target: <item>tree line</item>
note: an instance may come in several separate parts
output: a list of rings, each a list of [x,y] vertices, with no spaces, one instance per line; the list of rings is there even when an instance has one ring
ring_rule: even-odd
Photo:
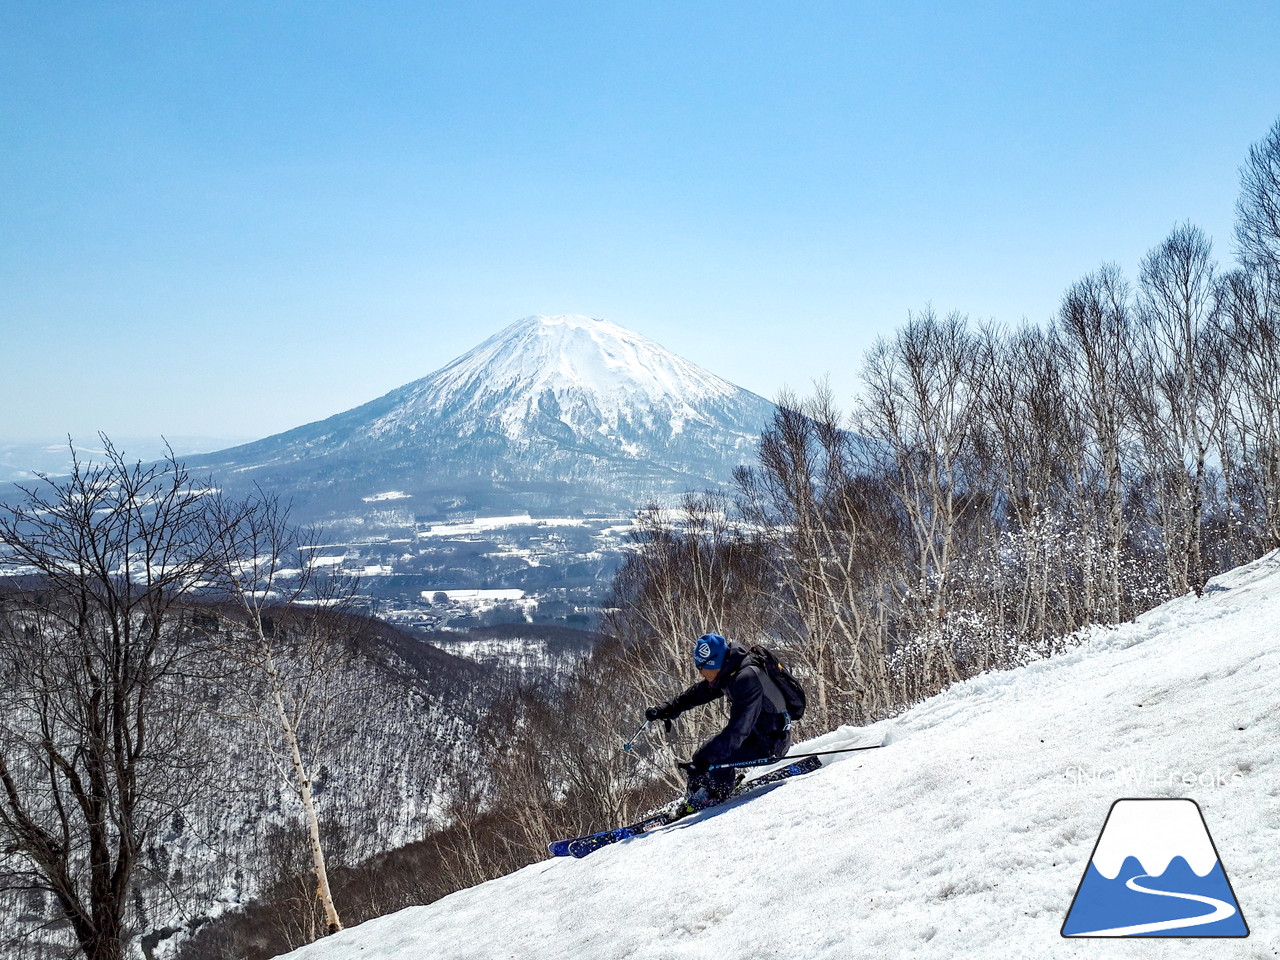
[[[1210,577],[1280,546],[1280,122],[1248,154],[1237,211],[1237,266],[1222,268],[1201,228],[1181,223],[1143,258],[1132,282],[1110,263],[1070,284],[1052,321],[1010,328],[925,309],[872,348],[862,362],[860,397],[846,415],[823,384],[808,398],[783,395],[752,467],[739,469],[733,493],[690,497],[678,511],[651,509],[642,525],[638,547],[618,577],[611,628],[624,642],[631,683],[653,696],[651,676],[669,675],[685,658],[687,639],[705,630],[772,642],[787,652],[813,688],[818,726],[877,721],[965,677],[1053,653],[1084,627],[1122,622],[1167,599],[1204,590]]]
[[[541,858],[547,841],[611,825],[679,786],[672,761],[688,753],[722,722],[715,716],[683,717],[672,733],[659,729],[640,751],[620,750],[645,706],[666,700],[693,678],[689,658],[692,639],[707,631],[773,647],[808,685],[811,703],[804,727],[814,732],[886,718],[964,678],[1060,652],[1093,626],[1120,623],[1172,597],[1204,591],[1211,576],[1280,547],[1280,126],[1280,122],[1248,153],[1237,210],[1236,266],[1222,267],[1202,229],[1181,223],[1142,259],[1135,279],[1108,263],[1068,286],[1051,321],[1010,328],[925,309],[872,348],[861,363],[862,390],[853,410],[844,414],[825,385],[807,397],[782,395],[752,464],[737,471],[733,490],[687,495],[681,504],[643,510],[631,552],[615,578],[602,628],[608,638],[555,695],[526,690],[507,710],[492,752],[501,769],[475,803],[474,851],[454,864],[474,883]]]

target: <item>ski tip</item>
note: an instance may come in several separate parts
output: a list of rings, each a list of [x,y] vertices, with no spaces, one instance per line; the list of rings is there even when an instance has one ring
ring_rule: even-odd
[[[562,857],[570,855],[571,840],[558,840],[548,844],[548,851],[552,857]]]

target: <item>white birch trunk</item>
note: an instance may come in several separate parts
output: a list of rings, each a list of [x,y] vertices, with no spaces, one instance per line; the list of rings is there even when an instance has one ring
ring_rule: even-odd
[[[290,751],[290,758],[297,788],[303,807],[308,827],[313,864],[316,881],[316,893],[322,904],[325,913],[327,932],[332,933],[342,930],[341,921],[332,897],[320,835],[318,817],[312,795],[311,778],[302,757],[297,733],[289,717],[285,705],[279,677],[273,658],[268,652],[266,664],[273,698],[282,732]]]

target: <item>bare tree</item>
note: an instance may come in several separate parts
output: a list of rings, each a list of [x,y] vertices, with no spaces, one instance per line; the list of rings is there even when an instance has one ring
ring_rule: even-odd
[[[1124,452],[1129,422],[1126,397],[1133,379],[1132,322],[1129,286],[1116,265],[1108,264],[1069,287],[1058,314],[1059,341],[1063,347],[1063,369],[1074,395],[1070,406],[1078,413],[1085,432],[1084,450],[1088,459],[1075,483],[1081,516],[1096,515],[1103,539],[1104,556],[1096,576],[1084,577],[1085,589],[1091,594],[1095,578],[1105,586],[1101,602],[1088,598],[1090,620],[1100,615],[1111,623],[1123,620],[1126,611],[1121,572],[1126,530],[1124,511],[1125,485]]]
[[[1135,360],[1143,374],[1133,380],[1129,399],[1141,436],[1148,476],[1160,489],[1158,504],[1163,529],[1170,594],[1179,595],[1192,589],[1199,596],[1207,580],[1203,543],[1209,455],[1214,446],[1214,421],[1208,372],[1211,356],[1209,336],[1216,323],[1218,285],[1209,240],[1199,228],[1187,223],[1175,229],[1164,242],[1147,254],[1142,263],[1139,281],[1140,335],[1134,339]]]
[[[945,684],[957,679],[954,652],[944,649],[949,644],[946,620],[951,606],[961,534],[977,502],[973,459],[979,434],[975,385],[981,382],[982,353],[963,316],[955,312],[940,319],[931,308],[913,317],[894,337],[879,341],[869,353],[862,372],[865,390],[857,422],[858,431],[872,442],[865,447],[869,456],[881,458],[877,469],[894,486],[914,551],[916,577],[903,585],[903,603],[915,613],[915,635],[928,654],[929,668]]]
[[[1235,229],[1240,260],[1250,270],[1267,275],[1273,283],[1280,281],[1280,120],[1276,120],[1264,140],[1251,146],[1247,162],[1241,169],[1241,192],[1236,205],[1237,220]]]
[[[1255,462],[1260,472],[1260,495],[1266,516],[1266,536],[1271,546],[1280,545],[1280,433],[1277,429],[1277,332],[1280,328],[1280,120],[1276,121],[1263,139],[1251,147],[1246,163],[1241,169],[1241,190],[1236,206],[1237,255],[1245,268],[1230,275],[1224,285],[1225,334],[1243,363],[1237,382],[1240,387],[1239,423],[1252,428],[1244,442],[1249,449],[1245,462]]]
[[[230,602],[220,618],[228,629],[219,647],[260,684],[243,688],[254,695],[247,712],[269,730],[262,743],[288,772],[300,802],[308,832],[317,898],[323,910],[326,933],[343,928],[330,885],[313,787],[314,771],[307,749],[319,750],[332,709],[332,687],[347,662],[337,618],[349,605],[357,586],[351,579],[329,575],[316,563],[317,532],[302,533],[290,523],[289,508],[274,495],[257,491],[241,502],[217,496],[210,503],[212,541],[208,550],[215,561],[209,580]]]
[[[737,478],[745,518],[756,529],[767,532],[780,588],[776,601],[785,611],[776,624],[786,650],[797,658],[800,676],[812,683],[816,694],[812,711],[816,723],[825,730],[838,720],[864,721],[884,714],[892,698],[887,677],[882,583],[905,573],[900,550],[891,548],[903,530],[880,480],[863,470],[863,439],[847,427],[826,384],[820,384],[812,397],[803,401],[787,392],[780,396],[772,423],[761,436],[758,471],[739,471]]]
[[[760,438],[759,473],[739,473],[738,480],[753,523],[774,533],[773,548],[781,582],[786,588],[780,599],[792,606],[794,615],[779,621],[791,624],[796,635],[792,646],[803,662],[802,674],[813,680],[816,696],[813,713],[823,730],[829,727],[832,710],[834,671],[833,647],[839,636],[840,617],[837,605],[831,604],[827,561],[831,554],[827,526],[821,513],[821,455],[815,422],[797,398],[784,392],[778,399],[773,421]]]
[[[148,839],[185,804],[198,782],[199,740],[190,690],[193,650],[184,640],[181,611],[184,595],[209,572],[204,495],[172,457],[155,466],[130,465],[104,436],[104,462],[92,465],[73,455],[72,475],[24,489],[20,505],[0,507],[0,562],[23,577],[20,588],[6,598],[0,661],[0,848],[20,864],[6,875],[4,885],[49,893],[70,926],[81,953],[92,960],[119,960],[131,935],[132,889]]]
[[[1273,278],[1268,273],[1240,270],[1230,272],[1221,283],[1220,301],[1222,306],[1219,329],[1226,346],[1223,369],[1229,378],[1230,390],[1222,415],[1228,420],[1243,477],[1235,492],[1240,502],[1246,499],[1243,486],[1254,486],[1259,504],[1261,536],[1264,549],[1280,548],[1280,273]],[[1249,474],[1256,478],[1250,485]]]
[[[1002,618],[1002,627],[1021,637],[1041,644],[1056,633],[1068,633],[1084,621],[1084,615],[1075,602],[1072,585],[1075,554],[1067,545],[1079,532],[1071,507],[1073,479],[1083,471],[1083,435],[1079,416],[1073,416],[1062,365],[1063,353],[1052,332],[1028,325],[1006,336],[991,328],[983,333],[983,348],[987,355],[979,393],[986,451],[983,462],[991,473],[986,485],[999,492],[995,501],[988,564],[1000,573],[996,580],[999,590],[1010,576],[1016,580],[997,602],[996,616]]]

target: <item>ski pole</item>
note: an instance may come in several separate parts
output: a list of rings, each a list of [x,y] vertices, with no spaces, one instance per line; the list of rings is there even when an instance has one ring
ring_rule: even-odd
[[[630,752],[635,743],[644,733],[650,725],[652,721],[646,720],[645,722],[627,742],[623,746],[624,752]]]
[[[882,743],[869,745],[833,750],[790,755],[775,759],[764,758],[712,765],[708,769],[713,770],[729,768],[736,768],[762,766],[784,763],[800,759],[852,752],[882,747]]]

